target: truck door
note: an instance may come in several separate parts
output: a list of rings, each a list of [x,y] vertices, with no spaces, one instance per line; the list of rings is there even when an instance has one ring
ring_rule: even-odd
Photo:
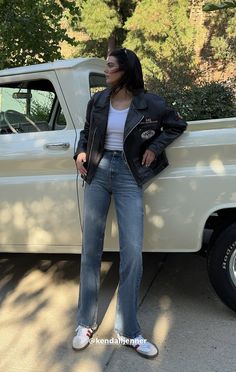
[[[54,71],[50,71],[18,76],[6,76],[0,85],[0,251],[36,252],[79,252],[81,245],[81,226],[80,226],[75,183],[77,178],[73,159],[76,131]]]

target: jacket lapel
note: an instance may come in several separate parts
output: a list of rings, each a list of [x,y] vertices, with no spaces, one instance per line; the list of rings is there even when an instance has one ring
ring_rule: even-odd
[[[144,115],[144,111],[147,107],[147,104],[144,93],[140,93],[139,95],[134,96],[129,109],[125,125],[124,134],[124,139],[131,132],[142,119]]]
[[[147,102],[145,98],[145,94],[143,92],[133,97],[128,113],[125,124],[124,133],[124,139],[128,135],[137,124],[141,121],[143,117],[143,113],[147,107]],[[104,132],[104,136],[106,130],[109,111],[111,90],[109,88],[105,90],[95,98],[93,114],[93,122]]]
[[[107,89],[104,91],[96,97],[95,97],[93,113],[92,118],[93,123],[98,127],[99,127],[100,131],[105,133],[107,126],[110,102],[110,93],[111,95],[110,89]]]

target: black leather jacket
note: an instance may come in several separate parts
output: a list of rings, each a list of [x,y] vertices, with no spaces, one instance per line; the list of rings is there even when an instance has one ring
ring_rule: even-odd
[[[168,108],[163,98],[154,94],[143,92],[134,96],[127,116],[124,131],[123,149],[125,159],[138,185],[142,185],[165,168],[168,164],[168,162],[164,149],[182,133],[186,128],[187,124],[174,109]],[[87,107],[86,120],[84,128],[80,133],[80,137],[74,159],[76,160],[78,154],[85,151],[87,155],[87,175],[85,179],[87,183],[91,183],[97,167],[103,155],[109,109],[111,90],[108,88],[103,91],[96,93],[90,100]],[[150,149],[156,154],[156,158],[149,167],[142,166],[141,161],[143,153],[146,149]]]

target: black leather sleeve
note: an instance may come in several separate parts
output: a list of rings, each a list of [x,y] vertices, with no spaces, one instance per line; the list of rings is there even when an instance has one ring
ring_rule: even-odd
[[[80,136],[75,154],[74,154],[73,158],[75,161],[79,153],[84,152],[86,152],[90,125],[90,120],[92,107],[94,103],[94,101],[93,96],[89,101],[87,105],[86,115],[85,126],[84,124],[84,129],[80,131]]]
[[[153,139],[153,140],[148,147],[148,149],[152,150],[156,155],[157,156],[162,153],[165,148],[170,144],[186,130],[187,124],[185,120],[178,114],[178,112],[171,108],[167,107],[165,110],[163,115],[161,124],[162,128],[161,134],[157,137]]]

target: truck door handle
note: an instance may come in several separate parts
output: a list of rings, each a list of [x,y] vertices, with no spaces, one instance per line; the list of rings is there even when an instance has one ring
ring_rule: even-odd
[[[70,143],[49,143],[44,146],[48,149],[55,150],[65,150],[69,149],[70,145]]]

